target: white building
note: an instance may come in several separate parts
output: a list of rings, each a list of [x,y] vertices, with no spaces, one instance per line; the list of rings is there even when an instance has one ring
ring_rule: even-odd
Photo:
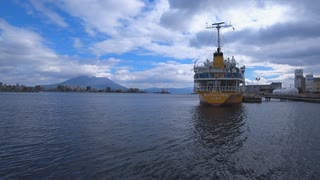
[[[308,92],[313,93],[314,91],[314,79],[313,74],[309,74],[307,75],[306,76],[306,86],[305,91]]]
[[[282,87],[282,83],[280,82],[272,82],[271,84],[267,85],[246,85],[245,87],[245,91],[246,93],[263,94],[270,94],[274,91],[273,90],[277,89],[281,89]]]
[[[320,78],[314,78],[313,83],[313,92],[316,93],[320,93]]]

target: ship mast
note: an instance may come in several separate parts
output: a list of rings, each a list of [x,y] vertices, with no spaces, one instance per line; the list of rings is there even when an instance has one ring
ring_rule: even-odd
[[[217,29],[217,33],[218,39],[217,37],[218,45],[217,52],[220,53],[221,51],[220,36],[220,28],[223,27],[229,27],[233,26],[231,24],[229,25],[221,25],[225,23],[226,22],[220,22],[218,23],[214,23],[210,26],[207,26],[206,29],[211,29],[215,28]]]

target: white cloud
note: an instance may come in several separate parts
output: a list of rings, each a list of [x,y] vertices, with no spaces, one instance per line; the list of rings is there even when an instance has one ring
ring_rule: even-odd
[[[1,64],[0,73],[3,78],[5,73],[7,76],[12,78],[2,79],[5,83],[9,83],[22,82],[28,85],[45,84],[56,83],[78,75],[91,75],[109,78],[121,84],[131,87],[147,88],[150,87],[184,87],[193,85],[192,76],[193,78],[192,64],[182,64],[172,61],[165,63],[156,63],[154,68],[149,69],[149,70],[133,72],[129,67],[118,66],[121,60],[112,58],[101,60],[93,60],[94,63],[81,63],[81,61],[68,56],[60,56],[45,46],[46,43],[42,37],[34,32],[26,29],[21,29],[10,25],[4,21],[1,21],[0,26],[1,32],[0,39],[4,41],[0,41],[0,54],[4,55],[8,53],[8,56],[1,56],[0,59]],[[18,53],[14,53],[17,46],[19,46],[19,50]],[[5,59],[10,57],[10,63]],[[116,69],[115,73],[111,72]]]
[[[142,42],[138,39],[134,40],[134,38],[127,39],[121,38],[123,39],[112,39],[103,41],[95,44],[90,48],[92,52],[93,52],[97,55],[101,55],[111,53],[115,53],[119,54],[131,51],[135,49],[139,43],[142,47]]]
[[[200,53],[197,49],[193,48],[183,45],[160,45],[156,43],[151,43],[144,49],[146,49],[155,54],[156,54],[168,57],[173,57],[177,59],[193,59],[197,57]]]
[[[10,25],[4,20],[0,19],[1,39],[1,44],[0,48],[2,61],[0,61],[1,65],[9,65],[13,66],[15,65],[19,65],[19,63],[23,63],[26,61],[31,61],[36,63],[41,61],[45,59],[48,63],[53,62],[53,60],[57,58],[57,56],[52,50],[45,48],[45,42],[43,38],[34,32],[24,29],[20,29]],[[5,63],[8,62],[8,64]]]
[[[62,16],[61,16],[57,13],[52,10],[45,5],[45,1],[30,0],[30,1],[35,9],[44,15],[52,22],[64,28],[68,27],[68,25],[65,21]]]
[[[174,87],[178,88],[181,87],[193,87],[193,64],[183,64],[176,62],[170,61],[163,63],[157,63],[153,68],[143,71],[132,72],[127,69],[121,70],[114,74],[113,80],[128,87],[136,87],[143,88],[160,87],[165,88]]]
[[[74,48],[78,49],[82,49],[83,48],[83,44],[80,39],[81,38],[74,38],[74,40],[73,44]]]
[[[144,4],[143,2],[136,0],[132,0],[128,1],[124,0],[110,1],[88,0],[66,0],[61,3],[56,3],[56,5],[63,9],[71,15],[78,18],[82,20],[88,32],[94,33],[96,31],[105,33],[111,36],[117,34],[118,28],[125,26],[127,21],[137,16]]]
[[[266,1],[263,7],[258,7],[252,3],[247,3],[251,1],[246,1],[242,6],[234,7],[227,10],[224,15],[224,19],[227,19],[232,22],[233,26],[237,29],[248,28],[252,28],[256,29],[263,28],[279,23],[288,22],[294,20],[294,10],[289,6],[281,5]]]
[[[32,70],[37,74],[46,74],[44,78],[36,75],[32,76],[51,81],[56,74],[62,77],[73,76],[83,73],[105,77],[136,87],[135,83],[144,87],[157,86],[188,86],[192,81],[193,71],[187,73],[185,68],[192,69],[192,65],[181,64],[176,62],[156,63],[155,67],[149,70],[139,71],[137,67],[122,67],[120,60],[110,64],[102,63],[113,59],[103,60],[92,59],[86,60],[80,58],[84,51],[101,57],[115,53],[120,55],[127,52],[149,55],[163,57],[168,57],[183,60],[212,58],[212,53],[215,49],[216,31],[206,30],[210,33],[203,33],[206,22],[211,23],[222,20],[233,23],[237,31],[231,32],[231,28],[222,30],[223,50],[227,58],[234,55],[240,64],[249,67],[255,67],[267,66],[273,70],[261,71],[254,71],[252,76],[263,74],[268,74],[266,81],[277,80],[290,81],[292,72],[297,67],[307,68],[305,72],[319,74],[318,51],[319,34],[316,30],[319,26],[316,18],[309,20],[314,26],[298,28],[297,22],[308,22],[309,14],[320,16],[310,2],[246,1],[209,1],[175,0],[171,1],[163,0],[154,1],[124,0],[113,1],[83,0],[43,1],[39,2],[32,0],[33,8],[44,15],[51,22],[63,27],[71,27],[66,22],[80,23],[89,35],[84,40],[78,33],[71,43],[78,51],[79,56],[72,57],[62,56],[47,46],[48,42],[40,35],[30,30],[17,28],[8,24],[4,21],[0,21],[0,45],[1,61],[0,73],[9,72],[17,78],[23,78],[22,74]],[[168,73],[168,77],[163,76],[163,72]],[[82,31],[78,30],[69,28],[73,31]],[[287,28],[289,24],[291,29]]]
[[[46,47],[46,42],[41,36],[36,33],[26,29],[19,28],[12,26],[5,21],[0,19],[0,76],[2,77],[1,81],[8,83],[14,84],[17,82],[22,82],[28,85],[56,83],[61,79],[65,80],[79,75],[87,75],[111,77],[111,70],[120,60],[112,58],[103,60],[91,60],[91,63],[81,63],[82,61],[66,56],[61,56],[57,54],[52,50]]]
[[[123,25],[122,28],[118,28],[116,33],[112,33],[112,37],[100,42],[94,44],[90,47],[91,51],[98,55],[101,55],[111,53],[115,53],[119,54],[136,50],[141,50],[149,52],[151,54],[164,55],[169,57],[182,58],[193,58],[188,56],[187,51],[182,52],[178,50],[187,49],[192,49],[187,47],[188,43],[186,36],[174,31],[165,28],[160,25],[160,18],[163,12],[168,9],[168,3],[165,1],[158,1],[156,5],[146,11],[142,11],[140,15],[133,19],[128,19],[127,24]],[[180,54],[184,53],[184,55]]]

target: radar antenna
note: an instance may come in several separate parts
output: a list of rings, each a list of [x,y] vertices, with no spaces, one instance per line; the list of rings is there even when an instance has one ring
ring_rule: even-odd
[[[217,30],[218,40],[217,38],[218,42],[218,46],[217,50],[219,54],[221,51],[220,36],[220,28],[223,27],[223,28],[232,27],[232,25],[230,24],[225,24],[225,22],[220,22],[218,23],[214,23],[210,26],[206,26],[206,29],[211,29],[216,28]],[[226,25],[223,25],[224,24]]]

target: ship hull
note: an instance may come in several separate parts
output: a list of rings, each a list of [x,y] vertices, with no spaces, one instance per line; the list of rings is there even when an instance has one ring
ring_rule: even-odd
[[[225,93],[227,92],[207,92],[203,91],[205,92],[198,92],[199,97],[201,105],[202,104],[206,104],[212,106],[229,106],[238,105],[242,103],[243,99],[243,94],[241,93],[231,92]]]

